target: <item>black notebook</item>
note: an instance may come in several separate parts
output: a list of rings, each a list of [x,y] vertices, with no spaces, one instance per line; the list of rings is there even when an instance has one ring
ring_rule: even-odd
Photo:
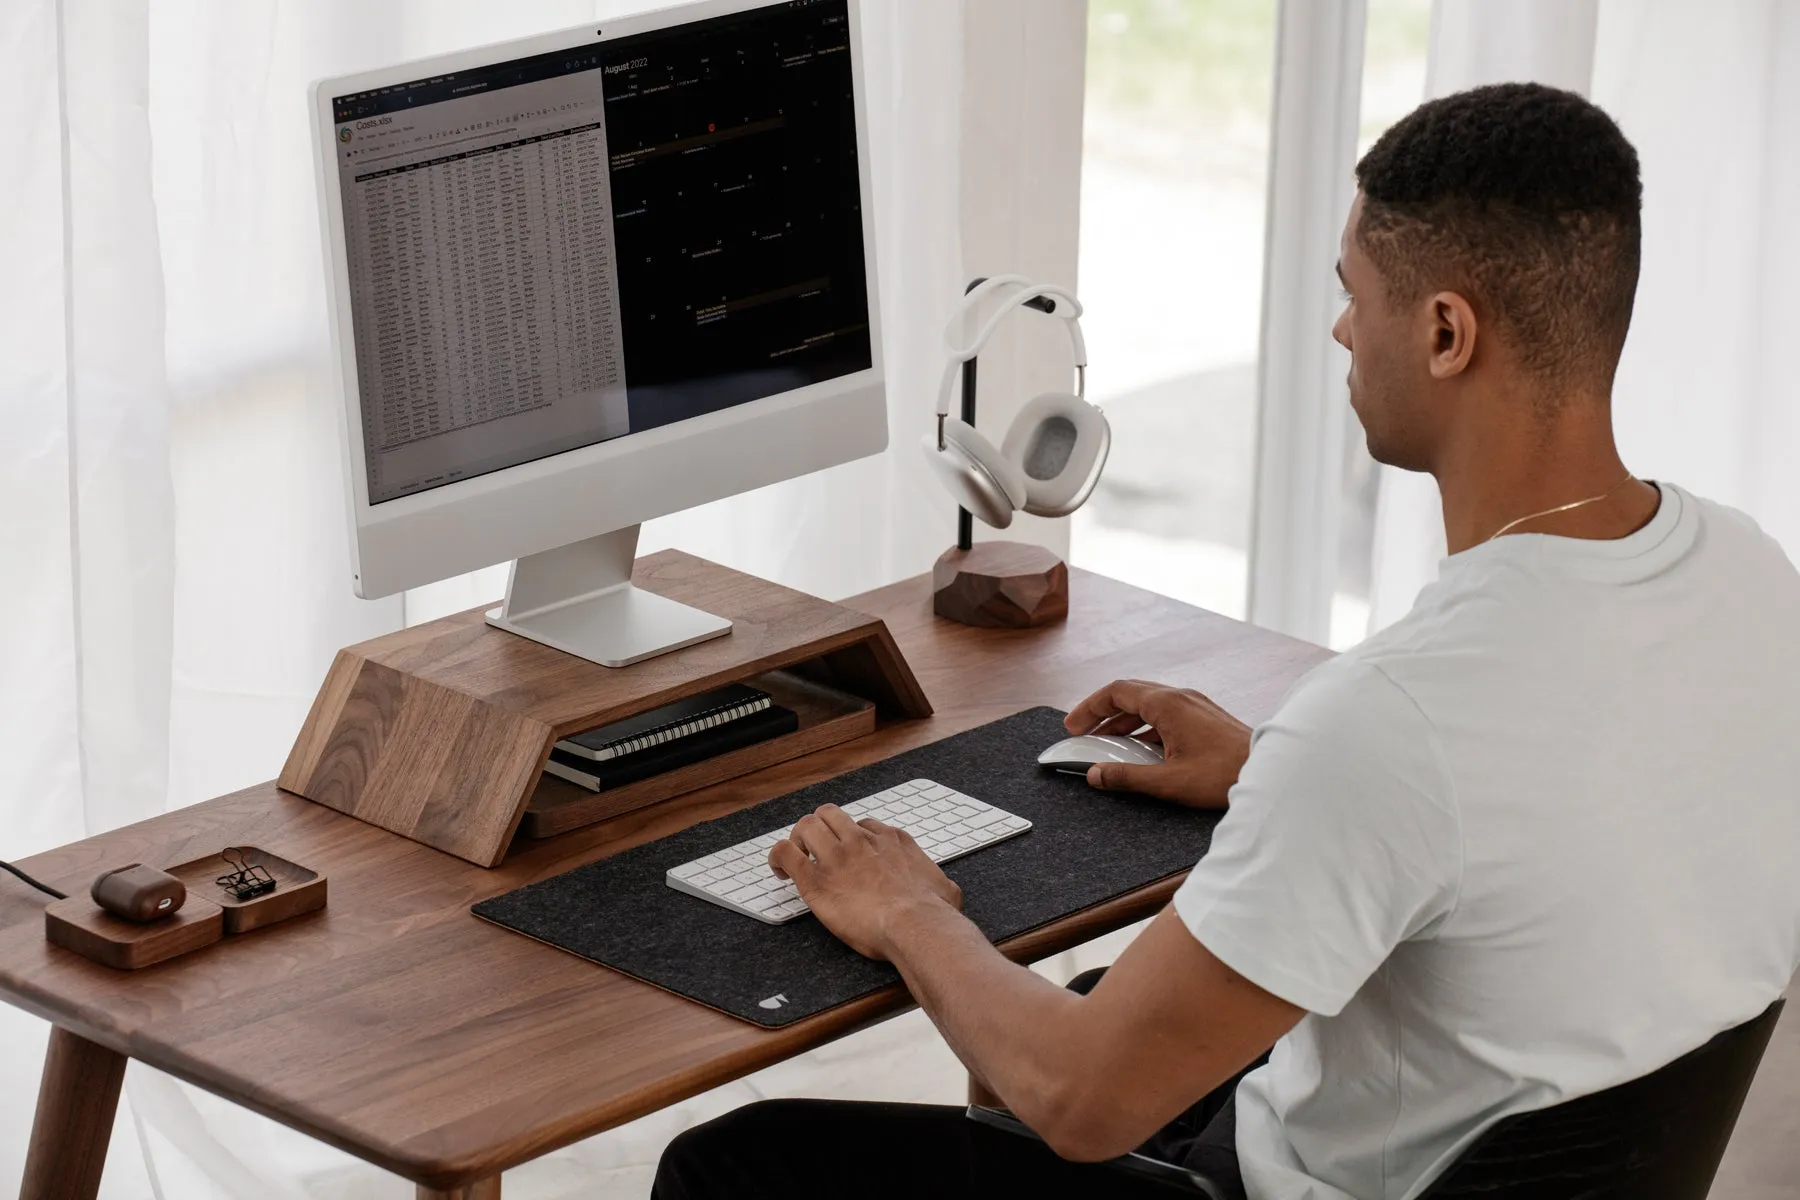
[[[553,749],[544,770],[570,782],[597,792],[615,788],[797,730],[799,717],[792,709],[771,705],[747,715],[681,737],[600,762],[577,757],[558,748]]]
[[[602,763],[694,734],[769,708],[773,702],[767,693],[746,685],[734,684],[680,700],[610,724],[585,731],[559,741],[556,748],[567,755]]]

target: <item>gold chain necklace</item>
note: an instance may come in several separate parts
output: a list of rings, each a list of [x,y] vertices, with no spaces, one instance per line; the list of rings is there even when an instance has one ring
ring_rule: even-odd
[[[1629,473],[1620,482],[1599,495],[1554,507],[1523,516],[1504,525],[1480,544],[1484,544],[1497,538],[1523,523],[1550,515],[1555,515],[1607,499],[1634,480],[1634,476]]]

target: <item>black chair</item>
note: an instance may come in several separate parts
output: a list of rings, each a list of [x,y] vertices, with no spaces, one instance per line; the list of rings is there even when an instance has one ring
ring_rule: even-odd
[[[1506,1118],[1482,1134],[1423,1196],[1432,1200],[1625,1200],[1705,1200],[1758,1066],[1784,1005],[1779,999],[1754,1019],[1724,1032],[1646,1076],[1550,1108]]]
[[[1421,1200],[1705,1200],[1756,1071],[1783,1008],[1779,998],[1760,1015],[1713,1038],[1648,1075],[1562,1104],[1505,1118],[1483,1133],[1421,1196]],[[1068,987],[1085,995],[1098,980],[1104,968],[1079,975]],[[1210,1198],[1215,1192],[1203,1181],[1196,1181],[1191,1194]]]

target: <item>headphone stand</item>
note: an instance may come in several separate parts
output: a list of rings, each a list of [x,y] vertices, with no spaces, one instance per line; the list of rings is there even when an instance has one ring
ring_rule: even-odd
[[[1068,568],[1052,551],[1035,544],[1005,541],[986,541],[967,549],[953,547],[938,558],[933,570],[933,607],[935,614],[971,626],[1013,628],[1035,627],[1066,618],[1068,610]]]
[[[933,568],[933,607],[935,615],[977,627],[1030,628],[1066,618],[1068,607],[1068,572],[1066,564],[1050,550],[1034,544],[1004,541],[973,543],[973,514],[958,506],[958,544],[939,557]],[[973,428],[976,421],[977,359],[971,356],[962,366],[961,419]],[[1048,305],[1042,300],[1027,303],[1047,311]],[[966,293],[985,281],[978,277],[969,284]]]

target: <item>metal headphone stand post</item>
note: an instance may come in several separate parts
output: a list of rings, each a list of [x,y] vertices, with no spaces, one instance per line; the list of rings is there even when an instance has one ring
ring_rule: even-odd
[[[971,626],[1024,628],[1041,625],[1066,618],[1068,607],[1068,574],[1066,564],[1049,549],[1029,543],[990,540],[977,546],[973,539],[973,514],[959,505],[957,545],[938,558],[933,571],[934,613]],[[971,427],[976,425],[978,356],[973,356],[961,365],[961,419]],[[1054,311],[1054,302],[1042,297],[1025,303],[1043,312]],[[965,295],[984,282],[986,277],[976,277],[965,287]]]

